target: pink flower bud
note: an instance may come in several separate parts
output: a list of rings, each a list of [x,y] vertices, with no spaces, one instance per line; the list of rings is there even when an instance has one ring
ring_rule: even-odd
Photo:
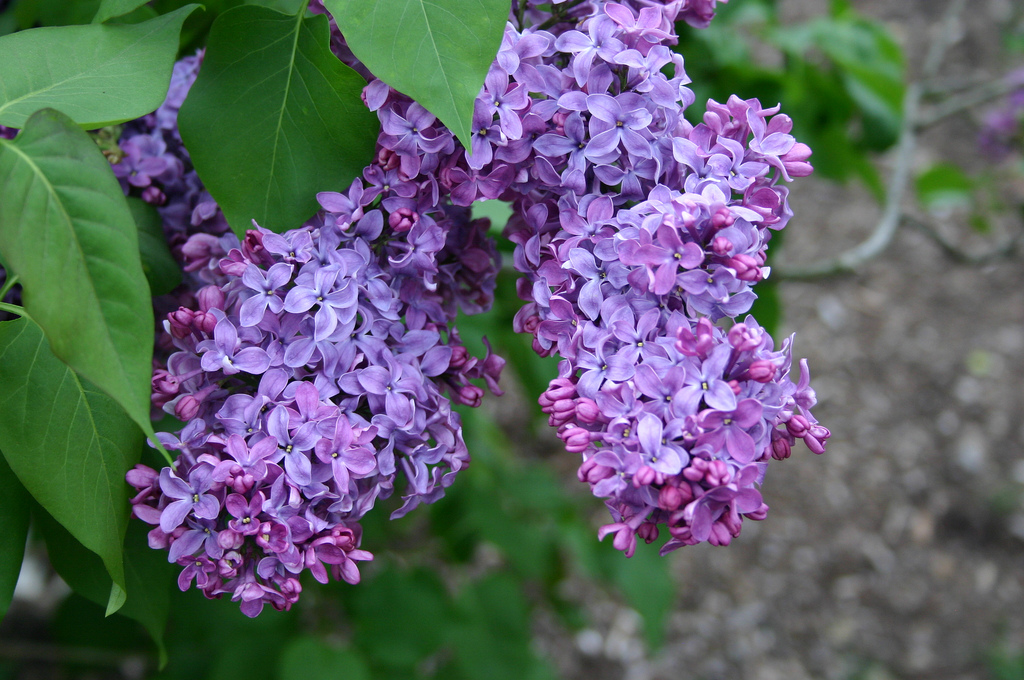
[[[155,206],[163,206],[166,202],[166,195],[158,188],[152,185],[143,190],[141,197],[145,202]]]
[[[683,503],[683,495],[678,488],[670,485],[662,488],[659,493],[658,501],[658,505],[662,510],[671,511],[677,510]]]
[[[182,421],[189,421],[196,417],[202,403],[192,395],[187,394],[182,396],[176,403],[174,407],[174,411],[175,417]]]
[[[786,424],[787,430],[792,437],[802,438],[807,432],[810,426],[809,422],[803,415],[794,415]]]
[[[790,442],[783,438],[773,440],[772,445],[772,457],[777,460],[784,460],[790,457],[791,453],[791,447]]]
[[[744,254],[739,254],[725,261],[725,265],[736,271],[736,277],[741,280],[752,282],[760,281],[763,277],[763,273],[757,261],[753,258]]]
[[[218,545],[225,550],[236,550],[242,547],[245,537],[241,534],[231,529],[224,529],[218,533],[217,538]]]
[[[576,401],[575,411],[579,421],[585,424],[592,424],[598,421],[601,417],[601,411],[596,402],[588,398],[581,398]]]
[[[634,488],[638,488],[642,486],[649,486],[654,482],[657,476],[657,473],[654,469],[647,465],[642,465],[635,473],[632,480]]]
[[[763,359],[752,361],[748,371],[749,379],[762,383],[768,383],[774,378],[777,368],[775,364],[769,360]]]
[[[394,231],[398,233],[403,233],[409,231],[419,219],[419,214],[406,207],[401,207],[389,215],[389,224]]]
[[[198,332],[212,335],[218,321],[216,317],[211,313],[198,312],[193,319],[193,326]]]
[[[207,312],[213,309],[224,309],[225,299],[225,295],[220,287],[212,285],[208,285],[199,290],[197,295],[200,311]]]
[[[651,522],[644,522],[637,530],[637,535],[649,544],[656,540],[659,535],[659,531],[656,525]]]
[[[559,436],[563,439],[567,451],[575,453],[580,453],[587,449],[590,444],[590,432],[578,427],[570,427],[563,431]]]
[[[179,309],[168,314],[169,328],[170,333],[174,338],[182,339],[190,335],[192,331],[192,323],[195,313],[191,310],[181,306]]]
[[[715,254],[721,257],[726,257],[732,251],[734,244],[728,239],[722,236],[718,236],[713,239],[711,244],[712,250]]]

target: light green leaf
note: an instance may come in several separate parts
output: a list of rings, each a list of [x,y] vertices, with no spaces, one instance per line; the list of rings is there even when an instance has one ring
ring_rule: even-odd
[[[141,266],[136,227],[120,187],[107,162],[91,138],[62,113],[49,109],[35,113],[15,141],[0,140],[0,247],[5,261],[23,284],[23,303],[29,315],[44,331],[54,354],[117,401],[147,434],[153,433],[149,417],[151,365],[154,325],[149,289]]]
[[[947,163],[941,163],[933,166],[918,176],[916,180],[916,188],[918,199],[926,208],[937,210],[959,207],[969,207],[973,202],[974,181],[958,166]]]
[[[27,493],[2,456],[0,456],[0,526],[4,527],[0,534],[0,621],[4,617],[11,601],[21,568],[29,523],[29,501]]]
[[[469,148],[474,102],[500,46],[510,7],[507,0],[325,0],[324,4],[335,19],[353,52],[375,76],[414,99],[436,116]]]
[[[170,607],[170,588],[175,578],[175,566],[167,563],[164,552],[151,549],[147,542],[147,527],[136,520],[129,529],[124,544],[124,560],[128,593],[111,581],[100,560],[46,513],[36,513],[37,525],[46,542],[48,555],[54,568],[75,592],[107,609],[108,616],[114,612],[137,621],[146,628],[157,647],[161,667],[166,663],[167,655],[163,638]],[[110,605],[115,601],[119,603],[113,611]]]
[[[199,175],[222,209],[233,230],[241,237],[255,219],[261,226],[280,232],[297,227],[319,209],[315,196],[318,191],[345,189],[371,159],[378,131],[377,119],[359,99],[365,81],[331,54],[329,47],[329,22],[325,15],[303,18],[302,12],[292,17],[262,7],[241,6],[222,13],[212,27],[203,67],[179,114],[180,131]]]
[[[280,659],[278,678],[282,680],[334,680],[342,678],[346,680],[370,680],[371,676],[367,665],[359,655],[351,650],[334,646],[318,638],[310,636],[293,637],[283,651]]]
[[[21,128],[32,113],[46,106],[59,109],[84,128],[91,129],[136,118],[155,110],[165,98],[177,50],[182,23],[198,6],[194,4],[140,24],[49,27],[23,31],[0,38],[0,125]]]
[[[162,220],[156,208],[135,197],[128,197],[128,204],[137,227],[140,253],[143,271],[149,284],[152,295],[162,295],[168,293],[180,284],[182,279],[181,269],[171,254],[163,231]]]
[[[98,9],[91,23],[98,24],[103,23],[109,19],[125,15],[146,4],[147,0],[102,0]]]
[[[27,491],[83,545],[101,557],[110,578],[124,589],[125,581],[121,549],[129,512],[129,488],[125,482],[125,473],[137,462],[144,438],[117,404],[58,360],[50,351],[40,328],[27,318],[0,323],[0,413],[0,440],[5,458]],[[109,584],[102,595],[107,605]]]

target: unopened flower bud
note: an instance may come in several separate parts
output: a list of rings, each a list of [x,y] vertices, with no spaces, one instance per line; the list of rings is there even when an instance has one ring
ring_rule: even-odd
[[[659,535],[659,531],[656,525],[651,522],[643,522],[637,530],[637,535],[647,543],[649,544],[656,540]]]
[[[207,313],[198,312],[193,319],[193,326],[198,332],[212,335],[217,324],[218,320],[212,313],[206,312]]]
[[[763,273],[757,261],[753,258],[744,254],[739,254],[725,261],[725,264],[736,272],[736,277],[741,280],[751,282],[759,282],[763,277]]]
[[[419,214],[406,207],[401,207],[389,215],[389,224],[394,231],[398,233],[403,233],[409,231],[419,219]]]
[[[748,374],[751,380],[762,383],[768,383],[774,378],[777,368],[775,364],[769,360],[761,359],[752,362],[748,370]]]
[[[662,488],[659,493],[658,500],[658,507],[667,511],[673,511],[679,508],[683,502],[683,495],[677,487],[669,485]]]
[[[192,323],[196,312],[181,306],[179,309],[168,314],[169,328],[170,333],[174,338],[182,339],[190,335],[192,331]]]
[[[236,550],[242,547],[245,537],[241,534],[229,528],[219,532],[217,536],[217,542],[219,546],[225,550]]]
[[[722,236],[718,236],[713,239],[711,245],[712,251],[717,255],[721,257],[726,257],[732,251],[734,244],[728,239]]]
[[[590,432],[584,429],[577,427],[570,427],[561,433],[560,436],[563,440],[567,451],[575,453],[579,453],[587,449],[590,444]]]
[[[152,185],[144,189],[141,195],[142,200],[149,204],[156,206],[163,206],[166,202],[166,195],[160,189]]]
[[[772,457],[777,460],[784,460],[790,457],[791,453],[791,446],[788,440],[782,438],[773,440],[772,445]]]
[[[655,480],[657,476],[657,473],[654,469],[647,465],[642,465],[636,472],[633,477],[633,484],[634,488],[651,485]]]
[[[187,394],[182,396],[175,404],[174,409],[174,413],[175,417],[182,421],[189,421],[197,416],[201,402],[192,395]]]
[[[807,432],[810,426],[809,422],[803,415],[794,415],[786,424],[787,430],[792,437],[802,438]]]
[[[197,295],[200,311],[207,312],[213,309],[224,309],[225,297],[223,291],[220,287],[212,285],[208,285],[199,290]]]
[[[581,398],[576,400],[575,411],[579,421],[585,424],[592,424],[598,421],[601,416],[601,411],[596,402],[588,398]]]

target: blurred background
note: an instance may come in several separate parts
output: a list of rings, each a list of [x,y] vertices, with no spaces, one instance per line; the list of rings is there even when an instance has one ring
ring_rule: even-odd
[[[528,340],[511,333],[515,274],[503,271],[494,312],[459,323],[464,340],[486,335],[509,363],[502,381],[507,394],[463,415],[472,464],[442,501],[394,523],[379,511],[366,518],[364,546],[377,555],[358,586],[308,584],[296,609],[247,620],[231,602],[211,602],[172,587],[151,605],[171,611],[165,642],[170,662],[160,671],[155,645],[142,627],[69,592],[38,547],[31,549],[10,612],[0,626],[0,680],[7,678],[374,678],[714,680],[1024,680],[1024,268],[1019,251],[1024,214],[1024,4],[1016,0],[731,0],[705,32],[681,27],[680,47],[698,100],[759,97],[767,106],[781,101],[799,139],[814,148],[815,176],[795,181],[790,200],[796,215],[772,253],[773,276],[761,286],[755,315],[781,339],[796,332],[796,355],[808,357],[820,402],[814,413],[833,433],[827,454],[816,458],[800,446],[791,459],[771,466],[762,492],[771,509],[766,522],[745,522],[742,536],[726,549],[699,544],[659,559],[656,545],[640,547],[631,560],[595,538],[607,510],[575,479],[576,457],[565,453],[535,401],[557,367],[531,353]],[[12,30],[44,0],[20,0],[0,16],[0,33]],[[500,233],[503,206],[483,205]],[[144,546],[145,527],[135,525],[132,539]]]

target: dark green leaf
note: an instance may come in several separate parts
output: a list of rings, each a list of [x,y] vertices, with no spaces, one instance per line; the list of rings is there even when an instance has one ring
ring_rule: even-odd
[[[45,106],[59,109],[84,128],[89,129],[134,119],[155,110],[164,100],[177,51],[179,35],[183,21],[199,5],[190,5],[175,12],[135,25],[95,25],[42,28],[19,32],[0,38],[0,124],[21,129],[30,115]]]
[[[82,544],[101,557],[109,575],[122,591],[125,587],[125,575],[122,563],[122,544],[129,513],[129,488],[123,478],[138,459],[142,443],[141,433],[117,404],[58,360],[50,351],[40,328],[24,318],[0,323],[0,413],[0,444],[7,462],[32,496]],[[107,586],[104,597],[112,590]]]
[[[23,558],[29,522],[29,501],[27,493],[2,456],[0,456],[0,526],[4,527],[0,534],[0,621],[5,616],[17,582]]]
[[[916,180],[917,199],[928,209],[944,209],[954,207],[965,207],[971,205],[973,199],[974,181],[958,166],[947,163],[941,163],[933,166],[918,176]]]
[[[262,226],[279,232],[297,227],[319,209],[315,196],[318,191],[345,189],[371,159],[379,127],[375,116],[364,107],[359,95],[365,83],[360,76],[337,60],[329,50],[329,24],[326,16],[288,16],[262,7],[242,6],[223,13],[213,25],[202,70],[179,114],[179,126],[195,167],[236,233],[242,236],[254,219]]]
[[[181,269],[171,254],[163,230],[161,217],[154,207],[135,197],[129,197],[128,203],[138,231],[139,248],[143,271],[147,279],[152,295],[161,295],[169,292],[179,285],[182,279]]]
[[[9,267],[21,278],[25,310],[44,331],[54,354],[113,398],[146,433],[152,432],[149,416],[153,321],[150,293],[140,261],[137,230],[120,187],[107,162],[91,138],[62,113],[49,109],[36,113],[14,141],[0,140],[0,251]]]
[[[163,639],[170,603],[170,589],[175,577],[175,567],[167,563],[165,551],[151,549],[147,542],[147,527],[136,520],[127,533],[124,546],[125,571],[129,596],[117,613],[142,623],[157,646],[161,666],[165,665],[167,656]],[[36,523],[45,539],[50,562],[61,577],[77,593],[101,606],[108,606],[108,600],[113,584],[101,561],[47,514],[42,512],[36,515]]]
[[[356,627],[355,639],[360,649],[370,656],[374,663],[389,668],[413,669],[423,658],[432,653],[441,645],[451,626],[451,612],[444,586],[436,574],[425,569],[409,573],[390,568],[369,580],[364,581],[350,591],[351,609]]]
[[[14,14],[17,19],[19,28],[26,29],[36,26],[63,26],[89,23],[100,4],[100,0],[16,0],[14,4]]]
[[[756,286],[755,291],[758,296],[749,312],[758,322],[773,338],[777,338],[777,333],[782,319],[782,306],[776,283],[764,281]],[[773,241],[773,246],[777,246]]]
[[[147,0],[102,0],[92,20],[96,24],[103,23],[109,19],[121,16],[132,12],[139,7],[146,4]]]
[[[605,553],[610,564],[612,581],[621,589],[629,604],[643,617],[647,641],[653,649],[660,646],[664,639],[667,616],[675,605],[675,586],[669,570],[670,561],[658,554],[658,548],[664,542],[664,538],[659,542],[649,545],[639,544],[632,558],[626,558],[617,550],[612,555],[610,539]]]
[[[370,680],[370,672],[362,658],[353,651],[331,645],[323,640],[310,636],[291,638],[280,659],[278,676],[280,680]]]
[[[351,49],[373,74],[397,90],[411,97],[439,118],[469,149],[474,103],[500,45],[510,9],[508,0],[325,0],[324,4],[336,20]]]
[[[460,612],[463,618],[462,623],[455,631],[455,648],[456,664],[465,678],[487,678],[491,680],[523,680],[527,678],[554,678],[552,669],[536,657],[531,648],[531,622],[530,611],[519,583],[506,575],[494,574],[465,588],[459,598]]]

